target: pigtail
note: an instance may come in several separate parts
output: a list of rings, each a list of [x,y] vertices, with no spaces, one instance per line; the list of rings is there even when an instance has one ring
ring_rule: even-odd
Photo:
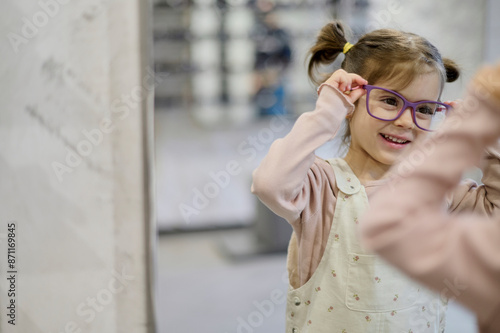
[[[456,63],[452,60],[447,58],[443,58],[443,63],[446,73],[446,82],[453,82],[457,80],[459,78],[460,74],[460,69]]]
[[[347,40],[345,36],[345,31],[343,25],[339,22],[331,22],[324,26],[318,34],[316,42],[309,51],[310,57],[308,67],[308,76],[312,82],[318,85],[324,81],[324,77],[318,78],[317,75],[318,67],[322,65],[330,65],[335,61],[339,54],[343,52],[343,48]]]

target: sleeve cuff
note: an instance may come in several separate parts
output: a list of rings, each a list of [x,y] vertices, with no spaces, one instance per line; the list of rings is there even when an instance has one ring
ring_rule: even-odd
[[[349,101],[346,97],[344,93],[343,93],[335,87],[331,85],[326,83],[322,83],[317,89],[318,97],[325,86],[329,88],[328,90],[331,91],[335,92],[337,96],[341,99],[344,105],[347,109],[348,110],[347,115],[348,115],[353,113],[355,108],[354,104]]]

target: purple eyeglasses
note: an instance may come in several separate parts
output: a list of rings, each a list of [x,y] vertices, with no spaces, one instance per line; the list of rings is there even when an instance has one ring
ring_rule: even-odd
[[[397,92],[387,89],[371,85],[364,85],[363,88],[367,91],[366,100],[366,105],[368,113],[374,118],[385,121],[393,121],[399,118],[409,106],[411,109],[413,121],[417,127],[425,131],[431,131],[435,130],[444,118],[448,110],[452,108],[451,106],[437,101],[423,101],[411,102]]]

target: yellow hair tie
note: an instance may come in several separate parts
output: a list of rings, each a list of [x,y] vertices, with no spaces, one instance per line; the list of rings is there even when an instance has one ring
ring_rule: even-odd
[[[348,42],[347,41],[343,48],[343,53],[346,54],[354,45]]]

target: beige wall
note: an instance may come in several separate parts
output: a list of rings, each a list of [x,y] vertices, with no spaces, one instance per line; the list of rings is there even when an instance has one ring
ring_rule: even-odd
[[[0,55],[0,98],[2,105],[0,112],[0,199],[2,204],[0,212],[0,320],[2,332],[149,332],[154,326],[151,290],[151,270],[152,212],[150,163],[151,159],[151,99],[154,82],[148,75],[148,41],[150,37],[145,19],[148,9],[148,1],[130,0],[107,1],[103,0],[76,1],[62,0],[21,1],[7,0],[0,3]],[[16,251],[15,298],[7,295],[10,285],[6,284],[7,223],[16,222]],[[6,321],[6,307],[12,298],[16,305],[16,330]]]

